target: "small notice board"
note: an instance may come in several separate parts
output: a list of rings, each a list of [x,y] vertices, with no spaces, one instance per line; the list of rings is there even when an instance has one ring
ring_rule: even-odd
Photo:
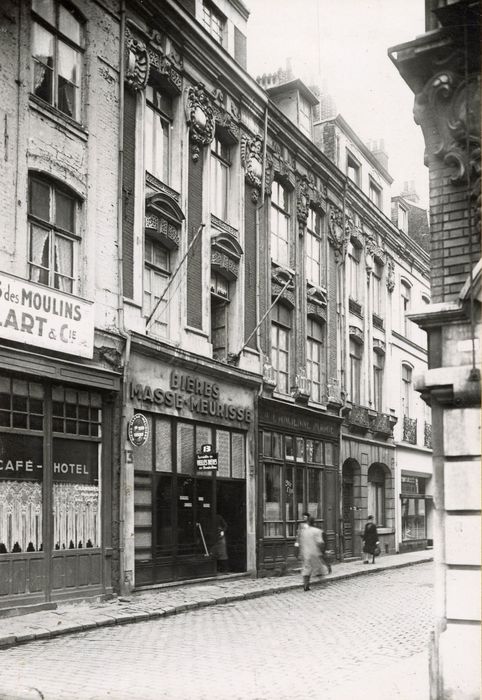
[[[207,444],[201,446],[201,450],[196,456],[196,464],[197,470],[202,471],[218,471],[218,453],[213,451],[213,445]]]

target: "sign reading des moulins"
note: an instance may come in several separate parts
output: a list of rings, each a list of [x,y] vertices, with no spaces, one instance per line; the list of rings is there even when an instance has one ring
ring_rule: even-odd
[[[0,337],[13,341],[92,359],[93,353],[94,327],[93,303],[49,287],[31,282],[0,272]]]

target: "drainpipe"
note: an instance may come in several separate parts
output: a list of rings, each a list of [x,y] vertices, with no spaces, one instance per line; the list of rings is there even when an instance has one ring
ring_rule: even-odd
[[[259,239],[260,241],[260,210],[264,211],[265,199],[265,185],[266,163],[267,140],[268,120],[268,105],[266,105],[264,115],[263,143],[262,162],[261,191],[261,201],[256,210],[255,242],[256,246],[256,279],[259,279],[259,272],[261,267]],[[260,314],[260,285],[256,283],[256,318],[259,318]],[[259,335],[258,333],[256,336],[256,343],[257,351],[261,354]]]
[[[124,158],[123,137],[124,121],[124,94],[126,7],[125,0],[122,0],[120,13],[119,62],[119,123],[118,146],[118,191],[117,195],[118,249],[118,325],[119,333],[124,340],[123,374],[122,381],[122,405],[120,435],[119,513],[119,569],[121,594],[128,594],[132,586],[132,570],[129,574],[125,571],[126,563],[125,549],[126,545],[125,520],[126,509],[129,505],[126,492],[127,488],[126,474],[127,462],[127,454],[125,442],[127,431],[127,405],[128,393],[127,389],[131,347],[131,335],[126,331],[125,322],[123,292],[123,180]]]
[[[346,397],[347,379],[348,338],[348,334],[346,326],[348,315],[348,296],[346,287],[343,283],[343,270],[345,270],[345,283],[346,281],[346,255],[341,257],[337,267],[337,290],[342,301],[339,306],[340,320],[340,342],[341,362],[340,371],[341,373],[340,380],[340,395],[343,390]],[[339,547],[340,556],[344,556],[344,543],[343,498],[343,472],[342,468],[343,440],[343,436],[340,423],[339,448],[339,488],[338,486],[339,497],[338,501],[339,507],[339,523],[341,524],[339,535],[340,542]],[[342,234],[345,238],[346,218],[346,194],[348,178],[346,177],[344,181],[342,207]],[[343,406],[340,409],[340,417]],[[343,386],[341,381],[343,377]]]

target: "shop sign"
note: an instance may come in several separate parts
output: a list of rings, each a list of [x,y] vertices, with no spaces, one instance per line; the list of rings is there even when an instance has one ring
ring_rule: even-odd
[[[131,444],[137,447],[140,447],[146,444],[149,438],[149,425],[146,417],[142,414],[136,414],[129,420],[128,427],[128,437]]]
[[[300,413],[281,411],[279,407],[265,406],[260,407],[259,421],[281,429],[284,428],[302,432],[333,437],[339,436],[339,424],[331,421],[320,419],[309,414],[304,415]]]
[[[0,272],[0,337],[13,341],[73,355],[89,358],[93,358],[94,322],[93,303],[46,286],[37,284]]]
[[[196,466],[199,471],[218,471],[218,453],[213,452],[212,445],[206,444],[201,446],[201,450],[196,456]]]
[[[222,401],[220,387],[217,383],[202,379],[196,376],[175,370],[170,373],[170,386],[168,390],[158,387],[131,382],[129,392],[131,399],[181,411],[185,408],[194,414],[235,422],[251,423],[253,419],[253,411],[249,408]]]
[[[98,443],[60,438],[55,438],[53,442],[52,467],[52,477],[54,482],[60,482],[86,484],[94,485],[98,483]],[[19,481],[42,481],[43,475],[43,438],[35,436],[10,434],[2,434],[0,440],[0,480]]]

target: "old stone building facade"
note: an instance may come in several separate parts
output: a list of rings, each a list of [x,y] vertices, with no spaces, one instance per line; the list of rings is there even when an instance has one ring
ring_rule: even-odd
[[[426,4],[426,34],[389,50],[389,54],[400,73],[415,94],[414,115],[423,132],[430,178],[430,218],[431,302],[423,312],[412,317],[428,334],[428,369],[417,386],[433,413],[434,485],[434,538],[436,570],[436,616],[431,647],[431,698],[474,699],[480,697],[480,301],[480,3],[430,0]]]
[[[425,363],[424,335],[405,315],[428,299],[426,254],[407,232],[390,221],[390,179],[381,143],[369,149],[339,115],[321,120],[319,93],[284,70],[255,80],[245,72],[248,10],[241,0],[88,2],[10,2],[2,6],[2,91],[5,95],[2,185],[6,194],[2,207],[0,366],[2,384],[0,414],[0,562],[8,582],[0,592],[2,607],[112,592],[215,574],[220,564],[212,554],[220,530],[226,530],[228,563],[232,571],[281,572],[296,565],[295,539],[302,512],[309,511],[327,532],[329,544],[338,559],[360,555],[359,531],[369,511],[377,517],[385,551],[425,545],[430,538],[430,471],[426,424],[431,420],[412,390],[415,376]]]

